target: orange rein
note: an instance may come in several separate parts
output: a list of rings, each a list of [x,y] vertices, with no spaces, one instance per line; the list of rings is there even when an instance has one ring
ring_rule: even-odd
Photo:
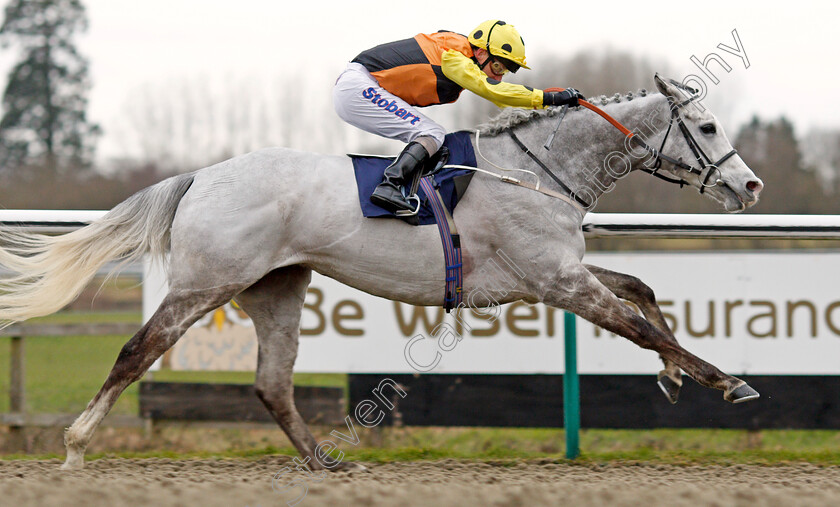
[[[596,113],[606,120],[626,136],[631,138],[635,135],[628,129],[601,109],[594,105],[584,100],[578,100],[579,105],[584,107]],[[543,91],[550,92],[560,92],[565,90],[562,88],[548,88]]]

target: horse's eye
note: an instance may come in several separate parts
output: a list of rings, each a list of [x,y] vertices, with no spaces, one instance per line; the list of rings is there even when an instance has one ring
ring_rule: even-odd
[[[700,129],[703,134],[712,135],[716,134],[716,128],[714,124],[705,124],[700,127]]]

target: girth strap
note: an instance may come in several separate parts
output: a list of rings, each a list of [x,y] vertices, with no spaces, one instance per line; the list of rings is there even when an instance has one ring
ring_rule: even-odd
[[[460,239],[456,226],[438,191],[432,183],[432,177],[425,177],[420,180],[421,187],[427,196],[438,226],[444,253],[445,263],[445,291],[443,308],[449,313],[454,308],[460,305],[462,301],[462,261]]]

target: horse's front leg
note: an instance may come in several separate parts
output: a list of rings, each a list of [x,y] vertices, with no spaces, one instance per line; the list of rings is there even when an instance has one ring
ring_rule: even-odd
[[[666,322],[656,300],[653,290],[646,284],[636,277],[612,271],[592,265],[583,265],[590,272],[605,286],[618,297],[634,304],[641,310],[645,318],[665,334],[668,339],[676,343],[676,339]],[[666,396],[672,404],[677,402],[682,381],[680,368],[672,361],[660,355],[665,367],[658,375],[658,384]]]
[[[758,397],[758,393],[738,378],[725,374],[715,367],[687,351],[660,329],[632,311],[612,292],[605,286],[580,263],[564,266],[555,277],[551,285],[546,285],[542,295],[542,300],[545,304],[570,311],[605,329],[628,339],[643,348],[656,351],[660,356],[682,368],[686,373],[702,385],[724,391],[724,399],[734,403],[750,400]]]

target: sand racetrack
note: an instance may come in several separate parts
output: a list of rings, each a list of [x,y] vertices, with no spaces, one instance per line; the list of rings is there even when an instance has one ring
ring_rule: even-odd
[[[311,483],[308,493],[299,505],[450,506],[479,505],[508,506],[531,505],[604,506],[806,506],[840,506],[840,467],[820,467],[804,464],[772,466],[748,465],[718,466],[684,466],[633,464],[558,464],[545,459],[502,463],[445,460],[368,465],[369,472],[332,472],[319,484]],[[281,494],[271,489],[271,477],[289,463],[289,457],[266,457],[254,460],[103,459],[89,462],[83,472],[60,472],[58,460],[41,461],[29,460],[0,461],[0,506],[118,506],[122,505],[165,506],[277,506],[295,498],[291,492]]]

